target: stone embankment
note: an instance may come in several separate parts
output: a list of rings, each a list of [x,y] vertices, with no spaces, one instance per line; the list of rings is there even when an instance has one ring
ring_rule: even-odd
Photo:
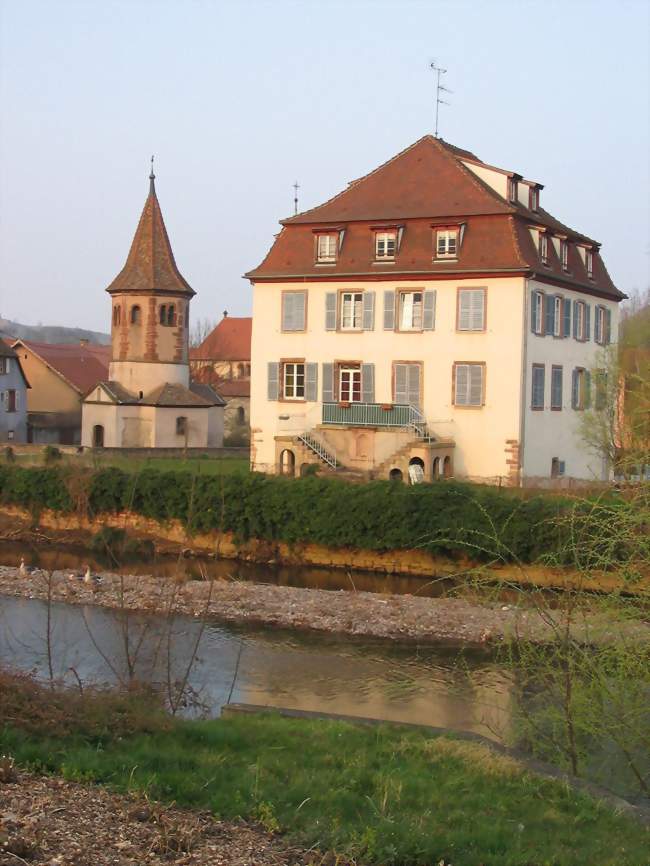
[[[92,604],[152,613],[177,613],[238,625],[270,627],[423,643],[446,642],[475,646],[497,643],[515,632],[533,640],[542,640],[550,634],[534,604],[524,594],[520,605],[453,597],[433,598],[348,591],[331,591],[251,583],[233,580],[190,580],[138,575],[125,576],[109,573],[94,575],[87,583],[82,573],[34,571],[22,573],[19,568],[0,566],[0,594],[79,604]],[[591,638],[596,634],[600,620],[594,614]],[[642,638],[650,639],[650,624],[645,625]],[[601,638],[609,624],[603,621],[600,625]]]

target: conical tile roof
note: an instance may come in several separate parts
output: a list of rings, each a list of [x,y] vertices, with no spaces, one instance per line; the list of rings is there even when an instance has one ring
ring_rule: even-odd
[[[183,277],[177,267],[155,190],[155,177],[152,173],[150,177],[150,190],[132,242],[125,266],[106,290],[110,293],[129,291],[138,292],[160,291],[180,293],[190,296],[195,295],[194,291]]]

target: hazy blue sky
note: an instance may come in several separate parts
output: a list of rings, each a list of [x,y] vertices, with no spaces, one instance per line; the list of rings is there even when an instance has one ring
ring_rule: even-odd
[[[281,218],[292,213],[292,182],[299,179],[301,210],[323,200],[433,129],[433,80],[427,64],[435,57],[447,68],[452,107],[442,109],[441,133],[446,140],[475,152],[480,158],[545,183],[541,203],[560,219],[602,242],[604,258],[617,285],[626,292],[649,285],[648,46],[650,21],[648,0],[538,2],[534,0],[393,2],[354,0],[249,2],[122,0],[0,0],[0,315],[30,323],[71,324],[107,331],[110,307],[104,289],[122,267],[148,190],[149,155],[155,152],[158,194],[178,265],[197,293],[193,317],[249,314],[251,291],[241,275],[264,257]]]

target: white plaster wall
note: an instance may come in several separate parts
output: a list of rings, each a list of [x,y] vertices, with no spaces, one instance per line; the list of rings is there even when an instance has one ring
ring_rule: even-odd
[[[104,447],[117,447],[122,443],[118,441],[118,407],[110,403],[100,405],[93,403],[82,403],[82,420],[81,443],[82,447],[93,447],[93,429],[95,425],[102,425],[104,429]]]
[[[435,435],[456,440],[455,475],[482,478],[508,475],[506,440],[520,440],[520,406],[523,346],[524,278],[516,277],[487,280],[399,281],[260,284],[254,285],[251,398],[252,461],[255,468],[272,470],[275,464],[274,436],[300,433],[316,427],[321,422],[322,363],[348,359],[375,364],[375,402],[392,402],[392,361],[420,361],[423,365],[423,411]],[[396,289],[437,290],[435,330],[418,333],[399,333],[383,330],[383,292]],[[319,364],[318,403],[271,402],[267,398],[267,362],[298,357]],[[375,326],[373,331],[347,333],[325,331],[325,293],[362,288],[375,291]],[[452,368],[454,362],[486,362],[486,404],[481,408],[457,408],[452,405]],[[456,331],[457,287],[487,286],[487,331],[463,334]],[[306,333],[281,333],[281,291],[302,288],[308,292]]]
[[[208,443],[208,430],[210,409],[203,408],[158,407],[155,411],[155,422],[153,447],[172,447],[176,448],[191,447],[206,447]],[[176,419],[181,416],[187,417],[187,436],[176,434]]]
[[[207,410],[208,420],[208,425],[207,432],[208,438],[207,443],[208,447],[223,447],[224,429],[225,407],[221,406],[215,406]]]
[[[130,392],[137,395],[141,391],[146,394],[165,383],[180,384],[189,388],[189,364],[162,363],[152,362],[112,361],[109,368],[109,379],[119,383]]]
[[[465,166],[486,183],[500,195],[507,200],[508,194],[508,178],[507,174],[491,169],[486,166],[477,165],[473,163],[462,161]]]
[[[571,408],[572,371],[576,367],[595,368],[603,350],[594,340],[594,309],[597,304],[612,310],[611,342],[617,342],[619,313],[617,303],[576,292],[561,289],[530,280],[526,294],[526,354],[524,394],[523,476],[530,478],[539,477],[550,478],[552,457],[566,461],[566,476],[581,479],[600,480],[605,477],[601,458],[587,451],[578,433],[580,412]],[[591,306],[591,336],[589,342],[580,342],[570,337],[561,339],[550,336],[541,337],[532,333],[530,327],[530,293],[535,289],[561,295],[572,300],[582,300]],[[532,364],[545,364],[545,409],[540,411],[531,409]],[[563,407],[561,411],[550,410],[551,390],[551,365],[563,365]]]

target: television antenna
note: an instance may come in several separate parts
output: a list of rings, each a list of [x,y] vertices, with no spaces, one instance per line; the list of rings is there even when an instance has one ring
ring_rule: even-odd
[[[450,94],[454,92],[441,85],[441,75],[447,74],[447,69],[437,65],[435,60],[430,63],[430,67],[436,75],[436,99],[435,122],[435,137],[439,138],[439,109],[440,105],[449,105],[451,104],[441,97],[441,93]]]
[[[296,180],[293,185],[294,193],[294,215],[298,214],[298,191],[300,186]]]

